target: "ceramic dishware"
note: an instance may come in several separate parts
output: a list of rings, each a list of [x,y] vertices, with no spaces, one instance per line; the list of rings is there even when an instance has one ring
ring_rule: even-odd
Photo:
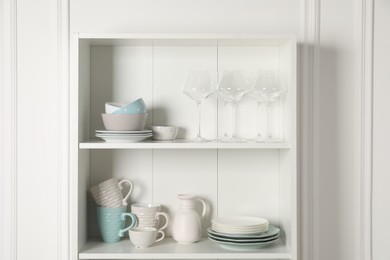
[[[98,206],[107,207],[119,207],[127,205],[127,201],[132,191],[133,187],[133,183],[129,180],[125,179],[118,182],[115,178],[111,178],[90,188],[89,190]],[[122,194],[123,184],[126,183],[129,185],[129,190],[124,198]]]
[[[102,119],[106,130],[110,130],[127,131],[142,130],[144,129],[148,114],[102,114]]]
[[[151,128],[153,132],[153,139],[156,140],[162,140],[160,141],[169,140],[174,140],[176,137],[178,133],[178,127],[176,126],[151,126]]]
[[[118,242],[123,235],[123,233],[127,231],[133,227],[137,225],[137,219],[135,215],[131,213],[126,213],[126,206],[111,208],[105,207],[97,207],[97,217],[99,229],[102,237],[103,241],[107,243],[111,243]],[[125,218],[130,216],[131,224],[125,228]]]
[[[126,105],[122,103],[108,102],[106,102],[105,105],[105,113],[107,114],[111,114],[113,113],[122,107]]]
[[[157,230],[156,228],[152,227],[135,227],[129,230],[129,237],[131,242],[138,248],[145,248],[151,246],[153,243],[158,242],[164,239],[165,235],[165,234],[161,229]],[[157,238],[158,234],[162,234],[160,238]]]
[[[138,99],[121,107],[117,110],[112,113],[114,114],[143,114],[147,113],[147,108],[145,103],[143,99],[141,98]]]
[[[158,230],[163,230],[167,228],[168,225],[170,220],[169,215],[161,210],[161,204],[155,203],[138,203],[136,204],[132,204],[131,207],[131,212],[137,216],[138,220],[138,226],[141,227],[152,227],[160,229]],[[165,219],[165,223],[161,228],[160,225],[160,217],[166,218]]]
[[[188,244],[196,242],[200,239],[202,234],[201,225],[201,219],[205,218],[206,210],[206,203],[201,199],[195,196],[186,194],[179,194],[178,198],[180,201],[179,205],[179,209],[176,213],[174,217],[173,224],[172,233],[174,240],[181,244]],[[199,202],[202,204],[203,208],[202,212],[200,216],[195,210],[195,202]]]

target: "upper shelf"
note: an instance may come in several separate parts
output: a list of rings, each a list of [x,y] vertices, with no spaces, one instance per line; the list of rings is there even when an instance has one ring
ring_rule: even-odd
[[[129,143],[112,143],[99,140],[91,140],[87,142],[82,142],[78,145],[80,149],[289,149],[291,146],[291,144],[287,142],[275,143],[258,143],[254,142],[236,143],[232,143],[218,142],[216,141],[200,143],[195,143],[189,140],[182,139],[178,139],[173,141],[155,141],[149,140],[141,142]]]

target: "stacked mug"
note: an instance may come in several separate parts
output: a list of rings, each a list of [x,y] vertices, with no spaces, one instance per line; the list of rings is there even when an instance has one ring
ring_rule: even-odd
[[[131,241],[135,246],[140,248],[147,247],[154,243],[162,240],[166,236],[163,230],[167,228],[169,221],[169,215],[161,210],[161,204],[153,203],[138,203],[131,205],[131,212],[137,217],[138,221],[138,227],[129,230],[129,236]],[[160,228],[160,217],[165,218],[165,224]],[[162,234],[160,238],[156,238],[158,234]]]
[[[103,241],[109,243],[118,242],[125,232],[137,225],[137,217],[131,213],[127,213],[127,201],[133,189],[132,181],[125,179],[119,182],[115,179],[112,178],[94,186],[89,189],[90,192],[97,205],[97,216],[99,229],[102,236]],[[124,182],[129,185],[129,190],[125,196],[123,197],[122,191]],[[126,217],[130,217],[132,223],[127,227],[125,229],[125,221]]]

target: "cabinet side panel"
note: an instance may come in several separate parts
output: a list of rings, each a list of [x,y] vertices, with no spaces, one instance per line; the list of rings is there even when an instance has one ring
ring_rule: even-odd
[[[159,202],[163,204],[164,208],[170,215],[172,220],[179,205],[179,201],[176,195],[181,193],[194,194],[205,200],[208,207],[208,212],[202,222],[202,228],[203,236],[207,235],[206,229],[211,225],[211,219],[216,217],[217,205],[217,150],[154,150],[153,173],[153,198],[155,202]],[[172,225],[169,225],[167,233],[169,237],[172,234],[171,229]],[[201,212],[199,207],[197,212]]]
[[[237,151],[231,150],[218,150],[218,216],[247,215],[259,216],[269,219],[271,224],[278,226],[279,222],[279,165],[278,150],[241,150]]]
[[[88,43],[80,40],[79,49],[79,71],[78,86],[79,84],[78,93],[79,93],[78,100],[78,140],[80,141],[88,139],[89,135],[90,121],[90,47]],[[85,151],[79,150],[78,165],[78,235],[79,233],[78,240],[79,249],[83,246],[87,238],[87,224],[88,220],[87,211],[87,189],[89,184],[90,164],[90,155],[89,151]]]
[[[197,110],[195,101],[182,92],[184,82],[189,71],[193,70],[212,71],[216,72],[217,66],[217,57],[216,46],[184,46],[154,46],[154,91],[153,95],[154,109],[153,125],[175,125],[180,127],[178,138],[195,138],[197,131]],[[202,102],[202,112],[201,127],[202,135],[206,138],[216,138],[217,134],[217,102],[214,95]]]

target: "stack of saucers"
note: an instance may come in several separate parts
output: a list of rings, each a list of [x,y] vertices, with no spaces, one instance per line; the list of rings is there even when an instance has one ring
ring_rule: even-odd
[[[212,227],[208,228],[208,238],[213,241],[225,246],[239,247],[257,247],[267,245],[279,239],[280,229],[270,225],[268,220],[263,218],[257,217],[241,216],[243,217],[225,217],[214,219],[212,222]]]
[[[95,130],[96,134],[96,138],[97,137],[101,138],[108,142],[138,142],[150,137],[152,137],[152,130],[127,131],[104,130]]]

